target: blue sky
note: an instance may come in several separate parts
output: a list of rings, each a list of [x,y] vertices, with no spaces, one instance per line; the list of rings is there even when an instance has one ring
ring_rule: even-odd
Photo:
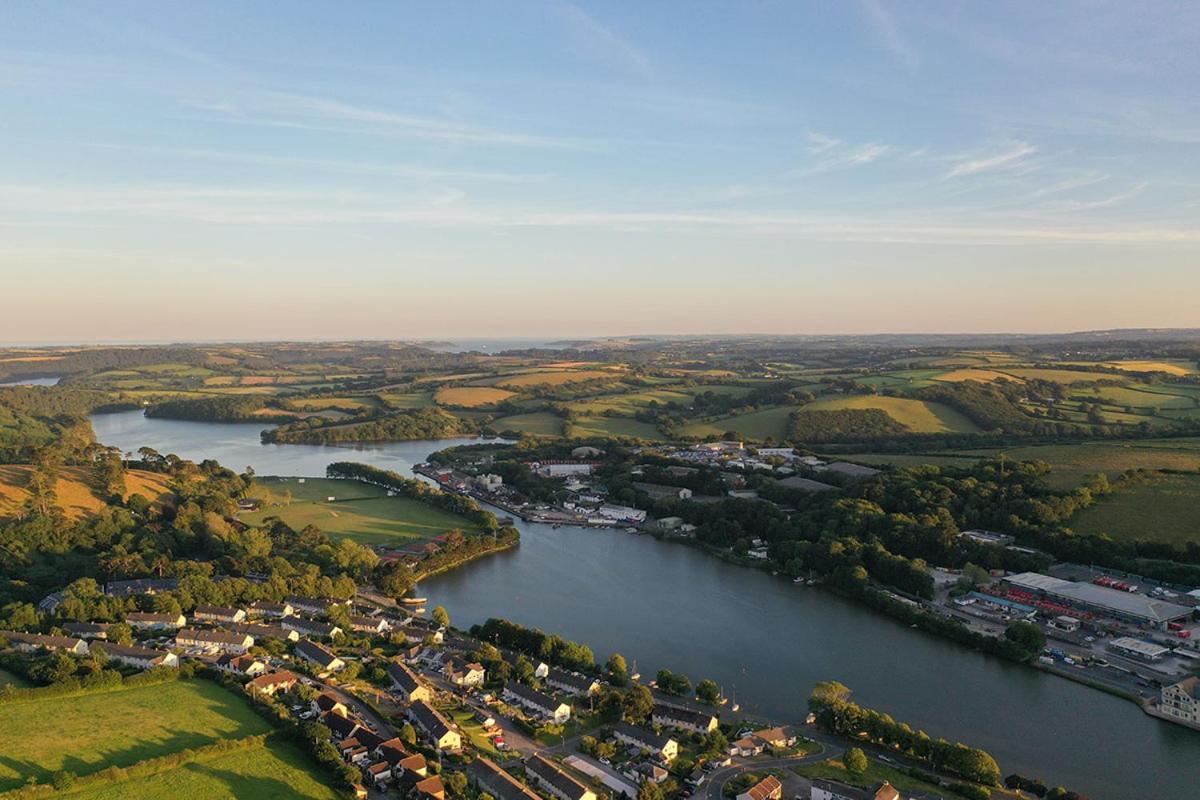
[[[0,341],[328,337],[525,336],[687,332],[1042,331],[1200,323],[1200,6],[1190,3],[765,2],[609,3],[510,0],[472,3],[7,3],[0,33],[0,271],[9,290],[0,319]]]

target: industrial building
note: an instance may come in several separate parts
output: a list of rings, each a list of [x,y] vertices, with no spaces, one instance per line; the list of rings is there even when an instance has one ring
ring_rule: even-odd
[[[1194,612],[1193,608],[1173,603],[1134,592],[1129,592],[1089,583],[1073,582],[1033,572],[1026,572],[1005,577],[1003,581],[1014,588],[1043,596],[1077,609],[1109,617],[1133,624],[1148,625],[1157,629],[1166,629],[1169,623],[1189,618]]]

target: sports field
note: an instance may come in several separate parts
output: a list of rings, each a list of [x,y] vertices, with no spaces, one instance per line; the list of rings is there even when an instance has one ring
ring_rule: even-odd
[[[31,775],[46,783],[55,771],[68,770],[81,776],[114,765],[120,767],[222,739],[239,738],[268,732],[270,726],[240,697],[208,681],[182,680],[154,685],[35,700],[21,700],[0,704],[0,792],[19,786]]]
[[[1175,474],[1157,473],[1146,480],[1134,483],[1117,491],[1076,515],[1069,524],[1076,532],[1106,534],[1116,539],[1143,539],[1181,544],[1192,541],[1200,542],[1200,474]]]
[[[334,538],[348,538],[366,545],[401,544],[408,540],[429,539],[455,528],[468,532],[477,528],[467,520],[410,498],[388,497],[384,489],[355,481],[305,477],[303,484],[296,478],[258,478],[252,495],[263,498],[264,504],[260,511],[238,515],[248,525],[260,525],[268,517],[277,516],[296,531],[311,523]],[[290,503],[286,495],[290,490]]]

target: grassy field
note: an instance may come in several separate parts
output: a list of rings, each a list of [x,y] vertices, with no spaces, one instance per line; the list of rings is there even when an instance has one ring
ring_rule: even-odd
[[[507,376],[497,381],[497,385],[519,389],[532,386],[551,385],[560,385],[577,382],[609,378],[614,379],[620,377],[621,372],[613,370],[577,370],[575,371],[543,371]]]
[[[432,395],[427,392],[397,393],[386,393],[380,393],[379,398],[388,405],[397,409],[418,409],[427,407],[433,404]]]
[[[513,392],[492,387],[445,387],[438,390],[434,396],[434,400],[437,404],[462,407],[476,407],[494,405],[514,396]]]
[[[267,732],[270,726],[247,705],[243,699],[208,681],[180,681],[149,686],[30,701],[9,702],[0,707],[0,792],[19,786],[31,774],[45,783],[55,771],[69,770],[81,776],[113,765],[124,767],[139,761],[228,738],[238,738]]]
[[[1089,382],[1114,377],[1105,373],[1095,373],[1076,370],[1022,367],[1005,367],[1002,373],[1026,379],[1066,384]]]
[[[568,426],[567,434],[574,438],[599,437],[632,437],[655,441],[663,441],[664,437],[653,425],[628,418],[595,416],[580,418],[575,422]]]
[[[469,521],[415,500],[399,497],[387,497],[384,489],[354,481],[308,478],[301,484],[294,478],[259,478],[253,495],[267,499],[261,511],[238,516],[246,524],[259,525],[268,517],[277,516],[296,531],[312,523],[335,539],[348,538],[366,545],[402,544],[406,541],[428,539],[455,528],[468,532],[477,529]],[[287,504],[284,494],[290,490],[292,494],[291,502]],[[327,497],[336,497],[332,503]]]
[[[698,420],[685,425],[681,433],[687,436],[705,437],[712,435],[722,436],[726,431],[735,431],[744,437],[756,440],[774,439],[779,440],[786,438],[788,420],[791,413],[798,408],[794,406],[775,406],[743,414],[721,417],[709,420]]]
[[[1196,363],[1181,359],[1165,359],[1163,360],[1134,360],[1095,362],[1072,362],[1087,366],[1095,365],[1133,372],[1164,372],[1179,376],[1193,374],[1198,371]]]
[[[105,502],[99,495],[93,485],[92,471],[82,467],[66,467],[61,469],[55,488],[58,505],[69,519],[78,519],[98,511],[105,506]],[[26,488],[32,468],[26,465],[0,465],[0,518],[20,511],[30,495]],[[165,475],[131,469],[126,476],[127,495],[141,494],[151,501],[159,501],[169,494]]]
[[[1191,397],[1172,394],[1162,391],[1147,391],[1130,387],[1106,386],[1098,386],[1078,389],[1071,392],[1070,399],[1104,403],[1124,407],[1166,409],[1193,409],[1198,407]]]
[[[960,368],[938,375],[934,380],[945,382],[957,382],[971,380],[985,383],[1004,379],[1020,383],[1024,383],[1022,379],[997,370],[980,368]]]
[[[1157,473],[1146,481],[1133,484],[1117,491],[1076,515],[1071,521],[1071,527],[1079,533],[1107,534],[1115,539],[1146,539],[1180,544],[1192,541],[1200,541],[1200,474],[1173,474]]]
[[[1200,438],[1173,438],[1132,441],[1099,441],[1070,444],[1018,447],[1005,450],[1005,455],[1012,460],[1044,460],[1052,466],[1049,484],[1059,488],[1072,488],[1081,484],[1087,476],[1103,472],[1112,477],[1129,468],[1194,470],[1200,469]],[[967,451],[979,455],[996,456],[999,450]]]
[[[879,408],[913,432],[922,433],[951,433],[974,432],[979,429],[971,421],[954,409],[939,403],[906,398],[866,395],[850,395],[817,400],[802,407],[800,411]]]
[[[195,797],[210,800],[245,800],[249,798],[295,798],[299,800],[334,800],[343,796],[327,785],[324,777],[315,770],[307,756],[290,744],[273,742],[265,746],[239,751],[185,764],[164,773],[130,781],[89,788],[67,796],[81,800],[188,800]]]
[[[544,436],[561,436],[563,432],[563,418],[548,412],[534,412],[526,414],[520,414],[497,418],[490,426],[497,431],[506,431],[511,430]]]
[[[864,774],[856,776],[848,772],[841,761],[837,759],[830,759],[825,761],[809,764],[803,764],[792,767],[794,772],[805,777],[814,778],[822,778],[864,788],[872,788],[885,780],[906,794],[923,792],[941,796],[959,797],[956,793],[950,793],[945,789],[934,784],[914,778],[906,773],[873,760],[869,760],[869,767]],[[993,790],[993,797],[1014,797],[1016,796],[999,790]]]

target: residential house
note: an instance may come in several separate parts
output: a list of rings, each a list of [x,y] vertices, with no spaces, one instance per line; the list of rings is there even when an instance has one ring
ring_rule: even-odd
[[[554,763],[539,754],[534,754],[525,763],[526,774],[533,784],[559,800],[597,800],[596,793],[568,774]]]
[[[280,691],[290,691],[300,680],[299,676],[293,672],[287,670],[275,671],[277,672],[266,673],[255,678],[246,684],[245,688],[248,693],[259,692],[270,696]]]
[[[97,642],[91,646],[91,652],[96,653],[103,652],[109,660],[142,669],[149,669],[157,667],[179,667],[179,659],[174,653],[137,646],[122,645],[110,642]]]
[[[435,775],[423,778],[415,783],[409,792],[419,800],[445,800],[445,790],[443,781],[439,775]]]
[[[485,681],[486,675],[484,667],[478,663],[471,663],[459,668],[454,661],[448,661],[443,669],[443,674],[451,684],[461,687],[473,687],[481,685]]]
[[[376,617],[351,615],[349,619],[353,631],[367,633],[378,635],[387,632],[391,627],[389,621],[383,617]]]
[[[774,775],[768,775],[738,795],[736,800],[782,800],[782,784]]]
[[[295,610],[291,604],[287,602],[278,603],[259,600],[261,601],[254,601],[248,608],[249,615],[255,617],[267,617],[280,618],[290,616],[294,614]]]
[[[377,755],[381,758],[388,761],[392,766],[393,776],[407,773],[423,777],[428,775],[428,767],[425,757],[418,753],[411,753],[401,745],[383,744],[377,751]]]
[[[193,621],[197,622],[220,623],[239,623],[245,620],[246,616],[245,610],[239,608],[227,607],[205,604],[201,604],[196,607],[192,614]]]
[[[511,666],[515,667],[520,658],[524,657],[531,662],[534,668],[533,675],[539,679],[544,679],[548,677],[550,667],[546,662],[536,659],[530,659],[529,657],[513,653],[504,654],[504,658]]]
[[[303,636],[322,638],[332,638],[342,633],[342,629],[333,624],[304,618],[296,616],[292,616],[282,619],[282,626],[286,629],[297,631]]]
[[[286,629],[280,626],[255,623],[238,623],[227,626],[231,631],[249,634],[256,639],[275,639],[283,641],[296,642],[301,638],[298,631]]]
[[[1164,714],[1175,720],[1194,726],[1200,727],[1200,677],[1192,676],[1180,682],[1162,689],[1159,710]]]
[[[796,734],[789,727],[775,727],[752,732],[750,737],[762,743],[766,748],[782,748],[794,746],[797,740]]]
[[[135,629],[148,630],[156,630],[177,629],[183,627],[186,623],[186,617],[181,614],[130,612],[126,616],[126,622]]]
[[[614,729],[614,736],[618,741],[628,744],[641,750],[649,751],[660,760],[666,763],[673,761],[678,756],[678,742],[671,737],[655,733],[651,730],[622,722],[618,722]]]
[[[176,645],[185,648],[196,648],[212,652],[221,652],[244,653],[252,647],[254,643],[253,637],[247,634],[218,630],[206,630],[183,628],[176,635]]]
[[[296,655],[312,663],[318,667],[322,676],[342,669],[345,665],[344,661],[319,644],[305,639],[297,643],[294,649]]]
[[[669,775],[668,770],[659,765],[648,762],[640,762],[631,769],[627,770],[625,774],[640,783],[648,782],[657,784],[663,782]]]
[[[492,761],[481,756],[467,766],[466,771],[468,777],[480,793],[486,792],[498,800],[542,800],[539,796]]]
[[[683,500],[690,499],[693,493],[690,489],[666,485],[634,481],[632,484],[635,489],[646,494],[654,501],[671,500]]]
[[[588,696],[600,690],[600,684],[596,679],[586,676],[556,668],[551,668],[545,679],[546,683],[551,686],[574,696]]]
[[[826,779],[814,778],[811,783],[810,800],[902,800],[902,795],[889,782],[884,781],[871,789],[862,789]]]
[[[225,653],[217,659],[216,664],[217,669],[233,674],[254,677],[265,673],[268,668],[267,663],[253,656],[246,654],[239,654]]]
[[[386,762],[380,761],[368,765],[364,771],[366,775],[377,787],[381,788],[385,787],[392,777],[392,770],[391,765]]]
[[[431,700],[433,696],[432,690],[422,682],[412,670],[404,664],[396,662],[392,662],[387,665],[386,669],[394,687],[393,693],[399,695],[404,702],[413,702],[418,700],[427,701]]]
[[[357,721],[330,711],[318,717],[319,721],[331,730],[334,740],[341,742],[356,736],[360,730],[364,730]]]
[[[109,623],[89,623],[67,622],[60,626],[66,634],[75,638],[94,639],[107,639]]]
[[[340,716],[348,718],[350,715],[348,707],[336,696],[326,690],[314,697],[310,704],[312,711],[319,716],[331,712]]]
[[[743,737],[731,743],[729,750],[730,754],[745,757],[750,757],[762,754],[764,747],[763,743],[751,737]]]
[[[305,613],[323,616],[327,616],[329,612],[335,608],[347,605],[349,601],[342,601],[326,598],[311,598],[289,597],[284,601],[293,608],[293,613]]]
[[[571,710],[570,706],[526,685],[514,682],[508,682],[503,689],[503,696],[506,701],[519,706],[536,715],[553,721],[557,724],[561,724],[570,719]]]
[[[48,635],[0,630],[0,639],[6,639],[11,647],[24,652],[34,652],[41,649],[52,651],[71,653],[77,655],[86,655],[88,651],[88,645],[84,640],[72,637]]]
[[[419,700],[412,703],[407,712],[409,717],[413,722],[425,735],[429,739],[431,746],[440,751],[449,752],[456,752],[461,750],[462,744],[460,734],[454,730],[444,716],[425,701]]]
[[[718,727],[718,719],[710,713],[680,707],[657,704],[652,709],[652,721],[654,725],[659,725],[707,734]]]

